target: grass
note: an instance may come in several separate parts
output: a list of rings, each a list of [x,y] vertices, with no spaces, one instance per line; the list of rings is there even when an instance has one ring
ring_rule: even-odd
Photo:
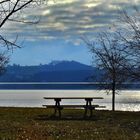
[[[0,108],[0,140],[140,140],[140,112],[124,112],[118,111],[114,112],[110,111],[94,111],[94,114],[92,118],[83,119],[83,110],[63,110],[61,119],[50,117],[53,112],[53,109],[38,108]]]

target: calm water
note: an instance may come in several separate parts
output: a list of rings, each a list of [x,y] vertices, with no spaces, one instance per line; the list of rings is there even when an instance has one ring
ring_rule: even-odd
[[[20,107],[42,107],[43,104],[54,104],[54,101],[52,100],[48,101],[48,100],[43,99],[43,97],[61,97],[59,96],[68,97],[89,97],[87,96],[92,97],[90,96],[97,97],[104,97],[104,99],[102,100],[94,100],[93,104],[98,104],[103,105],[107,107],[106,109],[111,109],[111,95],[107,95],[104,91],[90,90],[0,90],[0,106]],[[120,91],[119,95],[116,95],[116,110],[131,111],[140,111],[140,91],[135,90],[131,91],[130,90]],[[86,102],[83,100],[64,100],[63,99],[62,104],[83,104]]]

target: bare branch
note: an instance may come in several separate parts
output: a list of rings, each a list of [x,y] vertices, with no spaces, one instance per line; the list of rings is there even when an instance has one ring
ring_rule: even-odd
[[[107,91],[107,93],[110,91],[112,91],[112,110],[115,110],[115,97],[116,91],[122,88],[123,84],[127,79],[127,73],[126,69],[123,68],[126,67],[128,68],[128,66],[126,62],[128,61],[126,56],[123,55],[123,51],[120,49],[118,49],[120,46],[119,40],[115,39],[112,34],[106,33],[102,32],[104,33],[99,34],[97,41],[97,43],[91,42],[89,40],[85,39],[83,39],[84,41],[88,46],[92,54],[92,55],[96,56],[96,62],[96,63],[100,70],[101,69],[103,70],[102,74],[101,78],[102,76],[101,82],[105,82],[107,84],[102,85],[102,89],[104,85],[104,87]],[[94,61],[95,63],[95,60],[93,60]]]

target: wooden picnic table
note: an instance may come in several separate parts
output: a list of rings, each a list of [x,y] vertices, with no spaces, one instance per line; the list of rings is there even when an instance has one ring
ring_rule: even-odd
[[[64,108],[76,107],[77,108],[84,108],[85,110],[84,117],[88,116],[87,115],[88,109],[90,112],[90,118],[92,115],[92,110],[94,110],[94,109],[99,107],[103,107],[105,106],[93,105],[92,104],[93,99],[103,99],[103,97],[44,97],[44,99],[49,100],[53,100],[55,101],[55,105],[42,105],[45,106],[48,108],[53,108],[55,109],[54,113],[55,117],[58,110],[59,116],[60,118],[61,116],[61,110]],[[63,100],[64,100],[67,99],[73,99],[71,100],[78,99],[84,99],[85,101],[85,105],[62,105],[59,103]]]

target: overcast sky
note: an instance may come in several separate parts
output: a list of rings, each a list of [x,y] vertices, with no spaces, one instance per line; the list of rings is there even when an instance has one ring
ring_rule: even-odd
[[[129,10],[135,4],[138,8],[140,4],[140,0],[51,0],[48,3],[36,8],[29,10],[22,16],[28,20],[33,20],[37,18],[41,21],[35,25],[30,25],[19,23],[12,23],[8,22],[4,27],[2,31],[4,35],[14,39],[14,38],[18,33],[19,42],[24,46],[20,49],[13,50],[15,51],[11,55],[11,64],[14,63],[22,65],[36,65],[41,63],[43,64],[51,62],[53,60],[74,60],[83,63],[87,64],[91,64],[91,55],[83,41],[80,38],[85,36],[91,39],[95,37],[98,33],[105,30],[109,30],[113,23],[117,22],[118,12],[119,14],[118,10],[125,9]]]

